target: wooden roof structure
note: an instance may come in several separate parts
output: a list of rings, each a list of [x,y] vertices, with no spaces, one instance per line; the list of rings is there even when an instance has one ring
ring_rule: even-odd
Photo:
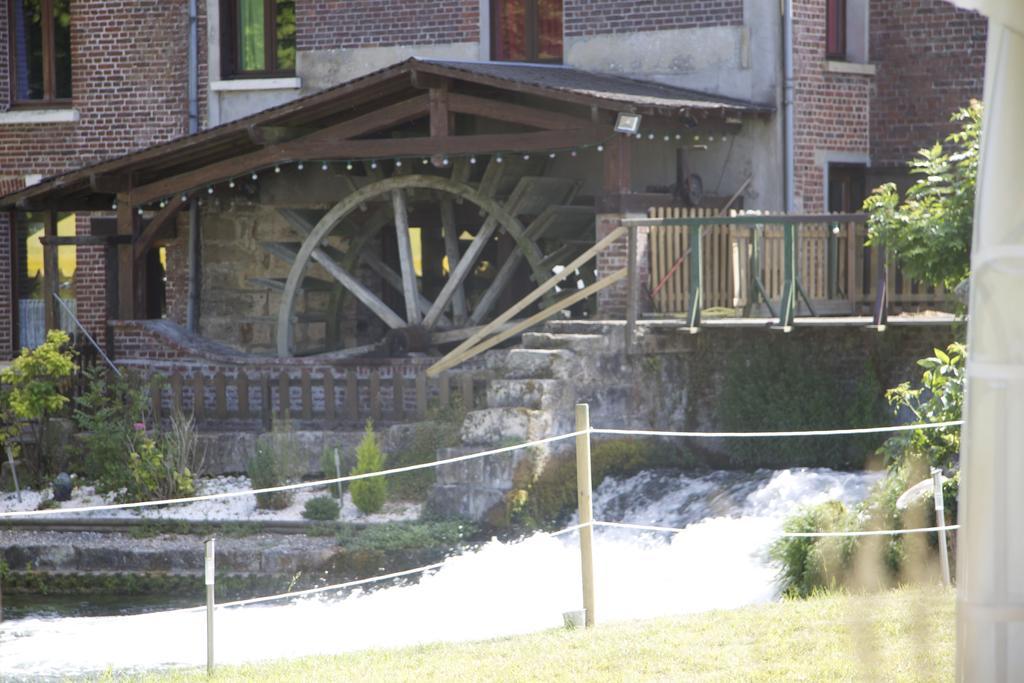
[[[198,190],[260,168],[301,160],[340,160],[558,149],[600,142],[610,137],[614,113],[623,111],[690,123],[771,113],[773,106],[716,96],[663,84],[583,71],[568,66],[489,62],[462,62],[412,58],[337,86],[210,129],[46,179],[25,189],[0,197],[0,209],[72,211],[109,210],[116,200],[137,208]],[[522,132],[456,135],[452,121],[456,113],[518,125]],[[382,132],[419,119],[430,119],[429,136],[383,136]]]

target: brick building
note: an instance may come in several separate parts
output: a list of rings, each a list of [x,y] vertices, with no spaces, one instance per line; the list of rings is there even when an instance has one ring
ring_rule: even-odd
[[[116,240],[116,211],[131,213],[133,206],[115,208],[117,196],[133,186],[136,171],[89,175],[86,190],[59,198],[61,182],[47,179],[131,152],[158,159],[159,145],[203,129],[223,148],[235,140],[216,128],[322,92],[347,93],[344,85],[412,57],[459,65],[514,61],[564,64],[576,79],[595,74],[633,79],[670,88],[665,100],[689,94],[704,103],[675,117],[651,114],[641,140],[610,144],[628,178],[610,178],[587,162],[562,154],[545,172],[574,179],[595,213],[597,240],[612,229],[615,216],[639,207],[608,200],[620,192],[667,204],[679,199],[680,166],[701,176],[707,206],[719,206],[738,189],[743,208],[813,212],[856,209],[865,191],[877,181],[903,178],[902,165],[914,151],[949,132],[948,115],[982,93],[985,23],[980,17],[939,0],[792,0],[792,107],[787,107],[786,22],[777,3],[758,0],[12,0],[0,5],[0,192],[18,193],[0,223],[8,238],[0,240],[0,359],[39,338],[41,316],[56,325],[61,314],[42,294],[59,290],[89,330],[112,349],[107,322],[121,316],[115,299],[136,296],[131,281],[113,272],[126,247]],[[133,318],[164,316],[184,326],[196,301],[208,311],[246,309],[244,318],[208,314],[193,331],[246,351],[270,352],[274,294],[251,283],[267,280],[271,269],[242,278],[224,264],[267,223],[231,193],[209,198],[203,210],[191,193],[192,216],[182,213],[140,270]],[[507,85],[516,79],[466,66],[444,72],[465,85],[464,93]],[[190,293],[190,223],[202,223],[204,290]],[[506,92],[526,99],[543,97],[533,74]],[[566,108],[579,105],[581,88],[564,87],[548,105]],[[793,177],[786,187],[787,116],[791,116]],[[47,208],[62,212],[49,219],[31,190],[38,183]],[[150,204],[137,210],[154,221],[164,207]],[[718,107],[712,119],[694,118],[691,112]],[[366,158],[365,178],[376,177],[377,161]],[[272,203],[273,185],[266,184],[260,198]],[[609,112],[592,102],[594,121]],[[211,212],[237,210],[229,222]],[[616,313],[615,299],[605,297],[606,311]],[[382,92],[380,108],[394,104]]]

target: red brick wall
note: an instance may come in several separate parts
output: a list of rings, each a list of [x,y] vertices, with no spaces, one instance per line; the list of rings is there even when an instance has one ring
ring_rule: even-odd
[[[479,41],[480,16],[478,0],[314,0],[296,3],[297,50],[309,50],[471,42]]]
[[[12,229],[9,211],[0,211],[0,359],[8,359],[13,356],[14,348],[12,273],[11,237]]]
[[[825,170],[822,155],[828,152],[850,153],[867,155],[869,151],[869,100],[871,80],[869,76],[831,73],[825,70],[825,3],[817,0],[794,0],[794,60],[795,94],[794,147],[796,210],[819,212],[825,210],[824,174]]]
[[[572,36],[732,25],[743,24],[743,0],[565,0],[563,6],[565,36]]]
[[[187,0],[72,0],[72,105],[81,116],[76,123],[0,126],[0,191],[5,193],[22,186],[25,174],[50,176],[186,134],[187,130],[187,65],[188,31]],[[94,285],[101,291],[104,277],[102,247],[78,249],[78,277],[89,285],[86,301],[79,301],[79,309],[90,322],[90,332],[103,337],[104,307],[101,293],[91,291]],[[10,73],[8,67],[8,2],[0,2],[0,110],[10,109]],[[206,90],[205,2],[199,1],[200,95]],[[0,305],[0,359],[9,356],[11,317]],[[0,253],[0,279],[10,260]],[[205,120],[205,97],[200,96],[200,123]],[[78,223],[81,232],[87,232],[87,223]],[[7,278],[1,288],[6,297]]]
[[[878,65],[871,107],[872,166],[902,167],[921,147],[929,146],[949,133],[953,128],[948,122],[949,115],[955,110],[966,105],[971,98],[981,98],[983,89],[986,33],[986,20],[976,13],[958,9],[943,0],[872,0],[870,10],[870,39],[871,61]]]

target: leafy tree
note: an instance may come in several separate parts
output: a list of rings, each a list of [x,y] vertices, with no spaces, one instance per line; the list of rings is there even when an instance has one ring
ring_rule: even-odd
[[[4,422],[8,425],[4,435],[15,438],[20,432],[19,423],[28,425],[33,435],[33,446],[28,466],[36,478],[54,474],[54,466],[46,447],[46,440],[50,419],[64,408],[69,399],[62,392],[63,385],[76,369],[68,335],[60,330],[50,330],[44,343],[32,350],[23,347],[19,356],[13,360],[9,367],[0,372],[0,383],[7,385],[3,399]]]
[[[886,183],[875,189],[865,202],[864,208],[870,215],[868,244],[882,246],[897,254],[904,272],[912,278],[951,289],[968,277],[982,114],[982,104],[973,99],[969,106],[956,112],[950,120],[960,124],[960,129],[945,138],[945,145],[937,142],[930,148],[920,150],[917,157],[909,162],[910,172],[920,177],[907,191],[902,205],[895,183]]]
[[[350,487],[353,502],[362,513],[367,514],[377,512],[382,508],[386,498],[387,491],[385,477],[371,477],[352,481]],[[356,450],[356,465],[350,474],[356,475],[381,471],[384,466],[384,456],[378,444],[372,421],[368,419],[363,438]]]

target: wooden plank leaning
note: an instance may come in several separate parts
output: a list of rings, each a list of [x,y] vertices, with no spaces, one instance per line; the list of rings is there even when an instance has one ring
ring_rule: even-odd
[[[554,275],[536,288],[532,292],[460,344],[426,371],[428,377],[435,377],[441,372],[463,361],[479,352],[466,353],[483,339],[541,297],[557,284],[585,263],[626,234],[626,228],[619,227],[571,262],[559,273]],[[506,330],[503,334],[507,338],[517,333]],[[593,285],[579,292],[591,290]],[[517,325],[509,329],[514,330],[522,326]]]

